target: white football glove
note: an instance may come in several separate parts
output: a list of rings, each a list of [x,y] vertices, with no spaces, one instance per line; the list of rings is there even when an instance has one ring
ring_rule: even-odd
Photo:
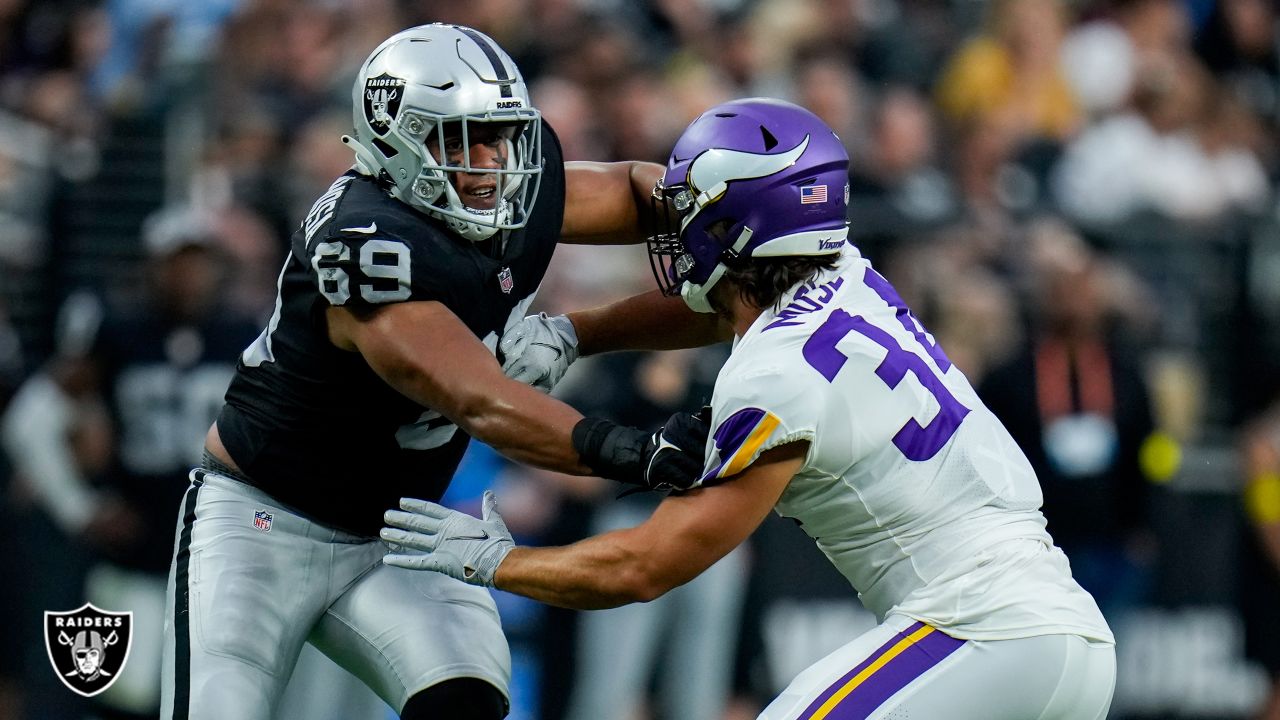
[[[498,566],[515,545],[498,511],[496,498],[490,490],[483,495],[481,519],[424,500],[405,498],[400,499],[401,510],[389,510],[384,513],[385,526],[380,532],[380,537],[392,546],[392,551],[383,557],[384,564],[415,570],[427,570],[439,572],[473,585],[492,587]]]
[[[501,354],[504,373],[510,378],[530,385],[548,393],[563,376],[572,362],[578,358],[578,339],[571,321],[564,315],[551,316],[542,313],[528,316],[502,335],[498,348]]]

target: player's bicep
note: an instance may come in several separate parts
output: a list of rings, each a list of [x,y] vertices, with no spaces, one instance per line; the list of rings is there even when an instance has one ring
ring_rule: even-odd
[[[765,452],[732,482],[717,486],[700,488],[666,498],[647,521],[636,528],[637,539],[645,548],[661,586],[671,588],[687,582],[726,555],[750,536],[776,504],[791,479],[801,468],[808,450],[808,443],[803,441],[784,444]]]
[[[359,352],[377,374],[400,393],[455,420],[466,413],[470,401],[506,378],[492,353],[442,302],[417,301],[391,304],[363,310],[332,306],[326,310],[331,342],[339,347]]]
[[[561,242],[581,244],[622,244],[642,241],[640,214],[647,205],[649,192],[662,173],[662,166],[650,163],[633,163],[567,162],[565,166],[566,195],[564,216],[561,231]]]

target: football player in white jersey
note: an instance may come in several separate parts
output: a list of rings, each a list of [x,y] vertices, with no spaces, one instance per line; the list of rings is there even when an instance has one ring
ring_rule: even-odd
[[[714,389],[703,471],[688,491],[671,494],[642,525],[555,548],[515,547],[489,495],[480,520],[421,500],[403,499],[400,511],[388,511],[382,537],[399,549],[384,559],[389,565],[430,570],[572,608],[598,608],[650,600],[693,578],[748,537],[771,509],[800,523],[882,623],[802,672],[760,716],[767,719],[878,718],[973,720],[1092,720],[1106,717],[1115,682],[1114,639],[1093,598],[1072,579],[1067,559],[1046,532],[1038,482],[1022,452],[885,279],[846,240],[847,154],[832,130],[803,108],[775,100],[753,99],[720,104],[697,119],[677,142],[655,195],[679,221],[679,231],[655,235],[649,244],[659,284],[701,312],[715,312],[732,323],[737,341]]]

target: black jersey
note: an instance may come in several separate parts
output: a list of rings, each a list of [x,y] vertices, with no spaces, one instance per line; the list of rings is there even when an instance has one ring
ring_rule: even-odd
[[[507,233],[500,252],[486,253],[479,245],[456,236],[436,220],[395,199],[373,179],[352,171],[338,178],[318,200],[292,238],[292,249],[280,276],[276,309],[262,335],[243,354],[217,422],[224,446],[251,483],[298,512],[333,527],[368,536],[377,535],[384,510],[395,507],[402,495],[437,500],[447,487],[469,441],[468,435],[437,412],[402,396],[373,372],[361,355],[338,349],[328,341],[324,311],[330,304],[358,309],[394,302],[437,301],[445,305],[492,350],[508,324],[522,319],[551,259],[563,220],[565,189],[563,161],[558,140],[544,122],[542,184],[528,223],[522,229]]]
[[[234,372],[236,357],[258,331],[253,321],[218,310],[197,321],[176,324],[153,312],[110,314],[99,329],[90,353],[101,374],[105,397],[117,435],[115,462],[101,480],[145,518],[142,537],[124,552],[110,554],[114,562],[153,573],[166,573],[172,553],[172,522],[187,486],[187,472],[199,461],[206,432],[219,411],[225,389]]]

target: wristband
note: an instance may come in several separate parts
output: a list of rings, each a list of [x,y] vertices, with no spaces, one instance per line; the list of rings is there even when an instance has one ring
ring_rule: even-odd
[[[571,436],[573,447],[578,452],[582,462],[603,478],[644,486],[644,456],[649,434],[637,429],[620,425],[606,419],[595,417],[585,417],[574,426]]]

